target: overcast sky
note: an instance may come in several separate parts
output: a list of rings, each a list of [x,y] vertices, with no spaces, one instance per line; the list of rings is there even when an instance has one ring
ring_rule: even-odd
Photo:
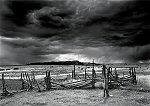
[[[150,0],[0,0],[0,64],[24,64],[33,62],[56,61],[77,60],[85,62],[91,62],[93,58],[97,63],[113,63],[128,62],[132,63],[141,62],[150,62]]]

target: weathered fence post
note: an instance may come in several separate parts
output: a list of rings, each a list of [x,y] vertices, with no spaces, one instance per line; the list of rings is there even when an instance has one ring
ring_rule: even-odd
[[[134,76],[133,67],[131,67],[131,75],[132,81],[130,82],[134,83]]]
[[[86,73],[87,75],[86,70],[87,66],[86,68],[85,66],[85,70],[84,79],[87,79]]]
[[[35,81],[35,75],[33,70],[32,72],[32,82],[34,85]]]
[[[95,88],[95,80],[96,74],[94,68],[94,60],[93,58],[93,62],[92,75],[92,88]]]
[[[75,71],[76,69],[75,70],[76,67],[74,63],[74,69],[72,71],[72,79],[76,79]]]
[[[21,73],[21,81],[22,85],[21,90],[25,89],[25,83],[23,79],[23,73]]]
[[[111,66],[110,68],[110,72],[112,73],[112,69],[113,70]]]
[[[131,69],[132,68],[129,68],[129,72],[130,78],[132,76]]]
[[[111,80],[110,73],[112,72],[112,68],[110,66],[107,71],[107,73],[108,83],[111,84]]]
[[[28,84],[28,90],[34,89],[33,88],[32,83],[28,74],[28,73],[25,72],[25,76]]]
[[[133,78],[134,73],[133,72],[133,66],[131,69],[131,74]]]
[[[116,80],[118,80],[118,76],[116,68],[114,69],[115,79]]]
[[[108,84],[108,73],[107,75],[108,71],[106,70],[106,66],[104,65],[103,64],[103,69],[102,67],[104,74],[103,72],[104,76],[104,93],[103,97],[107,97],[105,98],[109,97]]]
[[[27,72],[27,76],[30,84],[30,89],[33,89],[33,85],[30,77],[28,73]]]
[[[28,89],[30,86],[29,81],[27,75],[25,71],[24,76],[28,85]]]
[[[6,86],[4,77],[4,73],[2,73],[2,89],[3,91],[1,95],[4,96],[8,96],[6,95],[11,94],[7,91]]]
[[[134,83],[136,84],[137,83],[136,76],[136,70],[137,69],[133,68],[134,76]]]
[[[47,72],[46,70],[45,84],[46,82],[46,90],[50,90],[51,88],[51,82],[50,71]]]

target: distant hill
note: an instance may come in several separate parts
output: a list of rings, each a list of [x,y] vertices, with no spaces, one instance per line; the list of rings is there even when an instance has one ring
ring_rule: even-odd
[[[56,62],[52,61],[53,62],[38,62],[26,64],[27,65],[92,65],[93,63],[83,62],[77,61],[60,61]],[[95,63],[94,63],[96,65],[99,65]]]

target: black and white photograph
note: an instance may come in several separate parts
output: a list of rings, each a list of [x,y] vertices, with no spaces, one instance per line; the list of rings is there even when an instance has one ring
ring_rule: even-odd
[[[0,106],[150,106],[150,0],[0,0]]]

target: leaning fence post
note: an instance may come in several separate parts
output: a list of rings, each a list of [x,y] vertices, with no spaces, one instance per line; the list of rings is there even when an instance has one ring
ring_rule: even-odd
[[[107,77],[108,73],[107,75],[108,71],[106,70],[106,66],[104,64],[103,66],[104,78],[104,93],[103,97],[107,97],[105,98],[109,97],[108,84],[108,75]]]

